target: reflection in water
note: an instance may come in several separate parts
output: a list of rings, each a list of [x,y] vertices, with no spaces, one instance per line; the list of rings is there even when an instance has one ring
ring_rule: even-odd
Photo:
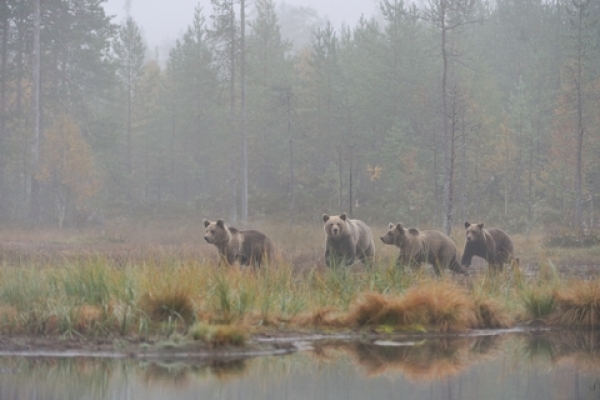
[[[542,336],[533,336],[528,339],[523,349],[523,354],[527,356],[531,361],[547,361],[555,365],[564,363],[569,364],[581,372],[600,372],[600,333],[593,331],[578,331],[560,331],[550,332]]]
[[[167,362],[131,360],[0,358],[0,399],[151,399],[267,399],[362,399],[371,397],[381,399],[600,399],[600,336],[592,331],[549,332],[543,335],[490,336],[474,338],[424,340],[416,343],[404,343],[391,341],[322,343],[315,346],[315,351],[286,356],[227,362]]]
[[[401,373],[408,378],[414,380],[438,380],[459,374],[463,370],[477,361],[481,361],[486,354],[491,355],[500,341],[501,336],[486,336],[473,339],[437,339],[423,342],[408,346],[401,343],[388,342],[382,344],[372,343],[356,343],[346,344],[339,346],[352,355],[357,364],[364,367],[367,376],[374,376],[382,374],[394,374]]]
[[[212,360],[201,365],[198,365],[180,362],[172,363],[168,363],[152,362],[140,365],[138,372],[141,377],[143,382],[149,385],[170,385],[176,387],[182,387],[187,386],[198,378],[215,379],[219,381],[226,381],[241,376],[244,372],[246,365],[245,360],[223,361],[218,361]]]

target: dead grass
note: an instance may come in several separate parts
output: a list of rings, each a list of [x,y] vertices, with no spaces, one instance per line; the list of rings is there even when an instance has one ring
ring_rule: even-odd
[[[106,318],[106,314],[104,309],[98,306],[90,305],[82,305],[77,307],[72,308],[70,312],[70,319],[74,328],[79,332],[85,333],[92,330]]]
[[[189,335],[195,340],[200,340],[212,348],[228,346],[244,346],[248,337],[248,333],[244,327],[232,325],[218,325],[196,324],[190,328]]]
[[[19,329],[18,316],[18,312],[15,306],[0,305],[0,331],[8,333],[12,331],[16,331]]]
[[[203,229],[199,219],[160,222],[148,220],[131,224],[125,220],[115,220],[106,224],[105,231],[0,230],[0,331],[54,334],[75,330],[81,333],[136,335],[184,333],[198,320],[211,325],[245,326],[247,331],[266,329],[372,329],[381,332],[396,330],[464,331],[475,328],[501,328],[513,326],[515,319],[524,322],[539,318],[561,326],[598,326],[598,283],[580,284],[577,279],[565,285],[562,275],[553,263],[538,258],[536,275],[523,259],[540,257],[541,235],[513,235],[521,258],[521,268],[493,276],[475,272],[473,277],[455,277],[450,273],[438,279],[429,268],[414,272],[394,268],[397,249],[377,243],[377,263],[371,270],[361,265],[335,270],[325,268],[323,257],[324,234],[319,220],[289,229],[288,225],[257,221],[248,225],[269,234],[280,250],[268,267],[259,270],[219,267],[216,249],[202,241]],[[376,237],[387,229],[375,226],[373,232]],[[549,299],[555,303],[555,308],[548,308],[543,304]],[[463,231],[456,228],[459,247]]]
[[[155,294],[147,293],[142,296],[138,302],[138,306],[151,320],[164,322],[169,321],[175,321],[179,320],[187,324],[191,323],[194,320],[195,314],[194,306],[189,296],[186,292],[178,290],[171,291]]]
[[[452,283],[433,281],[422,285],[411,287],[403,296],[387,296],[377,293],[366,293],[352,307],[345,319],[345,324],[349,326],[361,327],[370,326],[389,326],[407,329],[431,329],[443,332],[454,331],[462,331],[478,326],[474,303],[463,289]]]
[[[554,301],[556,305],[556,310],[549,316],[548,320],[550,324],[566,327],[589,328],[595,328],[600,327],[600,279],[596,279],[591,281],[586,281],[572,282],[566,287],[555,291],[553,295]]]
[[[324,307],[295,317],[289,322],[292,324],[299,327],[322,328],[340,328],[346,326],[342,313],[338,310],[332,307]]]
[[[503,329],[513,327],[515,324],[515,318],[506,311],[506,306],[502,304],[499,300],[490,297],[476,296],[474,301],[477,323],[476,327],[482,329]]]

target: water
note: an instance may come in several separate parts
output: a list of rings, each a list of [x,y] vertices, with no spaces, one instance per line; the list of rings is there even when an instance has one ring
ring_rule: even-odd
[[[600,336],[590,332],[567,332],[562,334],[553,333],[542,336],[518,334],[472,338],[431,340],[408,343],[385,341],[370,343],[341,342],[335,343],[315,343],[313,349],[286,356],[271,356],[231,362],[168,362],[82,358],[58,359],[54,358],[0,357],[0,399],[150,399],[332,399],[541,399],[600,399]]]

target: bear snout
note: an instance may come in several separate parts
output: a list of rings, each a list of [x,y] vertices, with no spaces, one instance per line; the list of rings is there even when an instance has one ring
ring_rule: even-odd
[[[210,238],[207,236],[205,236],[204,239],[207,243],[210,243]]]

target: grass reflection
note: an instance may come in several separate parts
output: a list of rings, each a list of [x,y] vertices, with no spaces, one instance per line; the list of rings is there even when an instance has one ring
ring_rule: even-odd
[[[171,363],[159,362],[153,362],[142,365],[138,372],[141,376],[144,383],[152,385],[168,385],[176,387],[184,387],[198,379],[216,379],[222,381],[227,381],[239,378],[246,372],[246,360],[221,361],[217,360],[213,360],[202,364],[192,364],[180,362]]]
[[[532,361],[550,361],[552,365],[567,363],[576,367],[578,371],[600,372],[600,332],[593,330],[564,330],[560,331],[552,331],[540,336],[534,335],[526,338],[524,346],[521,349],[519,356],[524,356]]]
[[[425,340],[415,343],[406,343],[390,341],[382,342],[339,343],[332,346],[335,352],[350,356],[354,363],[362,368],[366,376],[372,377],[384,374],[391,375],[400,373],[412,380],[437,380],[456,375],[466,368],[485,358],[492,358],[498,351],[504,339],[500,336],[487,336],[478,338],[444,339],[437,339]],[[321,359],[336,359],[328,349],[320,347],[316,352]]]
[[[597,378],[600,367],[600,336],[597,331],[557,331],[474,337],[437,337],[407,342],[390,337],[385,340],[337,341],[314,343],[314,351],[308,351],[289,357],[270,357],[240,360],[208,360],[190,359],[146,361],[80,358],[62,359],[0,358],[0,398],[36,398],[34,393],[46,393],[44,399],[94,399],[117,398],[128,390],[147,388],[150,393],[157,387],[174,391],[187,389],[191,393],[200,388],[268,387],[281,383],[281,387],[298,385],[296,379],[315,379],[323,384],[325,376],[337,376],[337,372],[347,373],[352,369],[365,380],[377,377],[402,377],[418,385],[435,385],[437,381],[454,381],[458,377],[477,376],[491,364],[493,376],[503,371],[509,371],[508,376],[515,371],[552,371],[559,376],[567,371],[583,372]],[[326,364],[332,368],[320,369],[318,364]],[[336,374],[328,375],[323,372],[336,370]],[[321,370],[320,374],[312,374],[316,370]]]

